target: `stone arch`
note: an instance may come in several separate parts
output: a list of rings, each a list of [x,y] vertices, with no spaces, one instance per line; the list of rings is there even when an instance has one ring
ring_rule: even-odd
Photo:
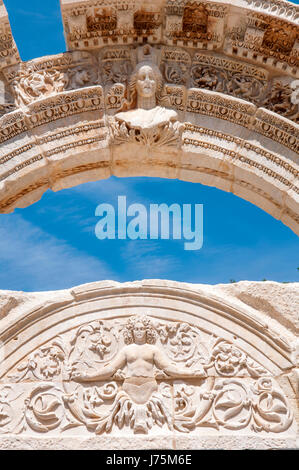
[[[297,26],[298,7],[285,1],[271,5],[244,1],[238,6],[210,2],[200,7],[167,2],[146,6],[137,0],[128,14],[113,7],[114,22],[108,21],[107,11],[95,6],[62,0],[61,5],[67,43],[71,52],[21,63],[10,29],[6,12],[2,10],[2,25],[12,40],[1,60],[2,81],[13,101],[3,103],[0,124],[0,209],[3,214],[36,202],[48,188],[56,190],[111,176],[159,176],[198,182],[231,192],[253,203],[299,233],[298,202],[298,53]],[[163,91],[156,104],[175,115],[177,120],[170,125],[152,127],[151,132],[129,128],[121,130],[115,128],[115,116],[129,100],[128,80],[135,66],[142,61],[156,65],[163,75]],[[200,19],[199,27],[194,29],[188,20],[192,7]],[[287,41],[282,41],[278,33],[283,30],[288,32]]]
[[[13,443],[22,416],[18,445],[25,449],[34,444],[41,448],[71,448],[76,438],[76,448],[104,448],[117,444],[119,448],[135,448],[139,446],[165,448],[205,447],[240,448],[290,447],[295,445],[296,426],[294,419],[295,401],[290,391],[293,378],[295,335],[293,331],[284,327],[280,321],[281,297],[277,290],[276,319],[253,308],[239,299],[235,292],[224,292],[221,286],[193,285],[169,281],[148,280],[122,284],[108,281],[87,284],[62,291],[30,294],[10,292],[10,302],[0,329],[1,350],[1,369],[0,388],[5,417],[0,424],[0,447]],[[182,380],[156,375],[159,389],[154,395],[149,410],[156,404],[160,409],[160,417],[154,413],[152,424],[148,429],[142,419],[144,402],[139,403],[139,419],[126,417],[126,425],[117,419],[117,409],[131,397],[120,388],[125,376],[117,375],[106,384],[101,381],[84,385],[76,383],[69,374],[78,362],[89,370],[99,368],[111,363],[125,345],[122,335],[127,320],[144,317],[155,333],[155,343],[177,367],[177,375],[182,367],[192,371],[204,367],[205,374],[196,378],[196,374]],[[98,411],[102,405],[111,408],[107,418]],[[144,440],[152,425],[156,436]],[[292,288],[285,286],[288,298],[292,298]],[[124,428],[131,439],[131,445],[124,435]],[[225,398],[225,410],[231,413],[223,413],[222,402]],[[255,293],[258,298],[259,286],[256,282]],[[269,283],[269,289],[277,289],[274,283]],[[173,409],[172,399],[176,405]]]
[[[189,115],[179,148],[172,145],[149,146],[143,143],[131,141],[114,145],[109,142],[110,136],[104,118],[96,120],[97,111],[91,111],[93,119],[85,120],[87,112],[79,110],[78,114],[55,121],[53,130],[49,131],[47,122],[53,117],[45,118],[46,124],[13,138],[15,147],[18,143],[18,148],[2,158],[3,163],[2,186],[0,206],[2,213],[10,212],[16,207],[25,207],[36,201],[49,187],[55,191],[86,182],[106,178],[111,175],[122,176],[155,176],[178,179],[206,184],[235,194],[251,202],[280,220],[298,233],[298,209],[297,166],[295,157],[291,158],[293,151],[287,153],[281,144],[275,143],[276,152],[272,141],[269,145],[261,145],[261,135],[252,131],[250,138],[234,137],[241,134],[240,127],[236,122],[228,124],[230,132],[227,132],[227,121],[222,121],[218,118],[208,118]],[[15,120],[15,126],[22,127],[28,118],[18,112],[8,117]],[[91,96],[98,96],[101,90],[95,88],[88,90]],[[4,134],[8,116],[4,116],[1,123]],[[62,94],[54,99],[67,101],[68,95]],[[20,161],[20,153],[23,161],[15,166],[13,160]],[[85,100],[85,105],[91,103]]]

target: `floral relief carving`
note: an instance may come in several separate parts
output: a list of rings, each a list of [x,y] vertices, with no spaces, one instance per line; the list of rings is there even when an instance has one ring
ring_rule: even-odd
[[[185,126],[177,122],[164,123],[156,128],[140,129],[132,127],[124,122],[121,123],[114,120],[110,120],[110,128],[114,144],[131,143],[143,144],[147,147],[159,147],[164,145],[178,147],[181,145],[181,138],[184,127]]]
[[[19,373],[10,377],[17,382],[34,379],[43,380],[50,380],[57,376],[59,376],[61,372],[61,367],[62,363],[66,357],[65,347],[61,341],[57,340],[52,343],[51,345],[42,347],[36,351],[29,355],[28,359],[16,368]]]
[[[258,68],[222,58],[210,56],[204,56],[197,53],[191,69],[191,86],[212,90],[234,96],[257,104],[265,93],[267,83],[267,76],[266,72]]]
[[[24,70],[11,81],[11,85],[14,91],[15,97],[16,106],[27,105],[36,100],[56,95],[58,93],[69,90],[80,88],[97,84],[98,80],[96,76],[96,71],[92,67],[84,66],[76,66],[78,67],[66,68],[66,66],[63,70],[54,68],[46,70]]]
[[[199,328],[184,322],[167,321],[143,315],[120,319],[95,321],[82,325],[34,351],[10,378],[16,382],[14,393],[12,385],[2,387],[0,391],[0,433],[13,432],[27,433],[28,428],[38,433],[46,433],[56,429],[64,432],[73,427],[80,427],[96,434],[113,433],[126,429],[135,434],[148,434],[155,427],[170,431],[186,433],[193,432],[202,427],[223,428],[235,431],[246,428],[251,432],[282,433],[292,425],[293,417],[287,399],[268,372],[234,344],[203,332]],[[13,414],[15,400],[24,401],[23,416]],[[28,389],[17,390],[22,384],[26,384]]]
[[[170,358],[172,360],[176,362],[183,362],[188,367],[189,367],[198,362],[206,365],[209,360],[209,351],[203,344],[199,330],[186,323],[174,323],[170,324],[158,324],[156,327],[159,334],[161,343],[164,345],[166,352]]]
[[[299,122],[299,111],[298,102],[296,102],[296,84],[294,89],[292,85],[285,84],[280,81],[275,81],[272,85],[268,95],[263,103],[266,108],[290,119],[295,122]]]
[[[288,427],[291,423],[293,418],[292,413],[284,396],[271,378],[261,378],[252,386],[253,398],[253,402],[252,400],[254,422],[252,426],[255,431],[260,431],[264,430],[267,432],[280,432]]]
[[[32,391],[29,397],[25,401],[25,412],[24,419],[30,428],[38,432],[47,432],[56,428],[61,424],[64,417],[64,407],[63,402],[59,394],[60,390],[50,385],[40,385]]]
[[[131,71],[131,64],[127,61],[122,61],[106,61],[102,63],[101,74],[103,86],[107,84],[112,83],[122,84],[127,82],[129,75]]]
[[[118,348],[118,344],[116,336],[116,333],[112,327],[104,325],[102,321],[98,321],[88,325],[84,325],[77,330],[70,343],[71,347],[72,347],[70,352],[68,362],[75,364],[88,364],[94,360],[98,363],[105,362],[112,359],[116,353]]]
[[[22,75],[17,79],[12,82],[12,86],[15,92],[16,98],[16,103],[18,106],[27,104],[44,96],[49,96],[60,92],[64,90],[67,82],[63,74],[56,70],[51,71],[35,71],[31,73]]]
[[[109,110],[114,109],[118,110],[123,107],[126,101],[125,95],[126,91],[126,87],[122,84],[121,83],[117,83],[109,88],[109,90],[106,95],[106,108]]]
[[[166,63],[165,66],[164,70],[165,78],[168,83],[178,84],[181,85],[185,85],[188,79],[188,69],[186,65],[182,63],[174,63],[170,64]]]
[[[215,346],[212,352],[211,359],[219,375],[230,376],[234,376],[238,375],[242,371],[246,370],[252,377],[258,377],[262,375],[267,375],[267,371],[261,366],[255,363],[243,352],[232,344],[224,341],[220,340]]]
[[[236,431],[247,427],[255,432],[263,431],[277,433],[288,429],[293,419],[292,413],[281,390],[274,385],[273,378],[260,378],[251,385],[238,379],[227,379],[213,382],[202,391],[198,391],[195,387],[180,385],[176,388],[175,396],[176,408],[174,418],[174,427],[181,432],[190,432],[197,427],[206,426],[218,429],[223,428]]]
[[[13,385],[4,385],[0,387],[0,433],[8,433],[13,432],[16,427],[20,422],[20,417],[19,413],[17,413],[15,405],[17,400],[23,395],[23,391],[20,392],[13,387]]]

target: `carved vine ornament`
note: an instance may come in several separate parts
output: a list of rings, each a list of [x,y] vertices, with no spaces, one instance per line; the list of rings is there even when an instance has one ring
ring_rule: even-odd
[[[139,59],[146,60],[159,70],[160,85],[164,87],[164,102],[169,106],[177,105],[183,106],[185,101],[186,89],[200,89],[218,92],[250,102],[260,107],[264,107],[295,122],[299,123],[298,98],[298,80],[293,80],[281,75],[269,80],[269,72],[261,67],[248,64],[216,54],[191,53],[179,47],[163,47],[159,49],[149,46],[143,46],[143,52],[128,46],[119,47],[113,46],[105,52],[100,52],[96,56],[90,52],[68,53],[60,57],[20,64],[5,68],[2,72],[8,84],[12,101],[2,105],[1,114],[26,106],[33,102],[70,90],[78,89],[96,85],[104,86],[105,90],[107,109],[121,109],[125,95],[130,96],[130,75]],[[166,85],[173,85],[174,97],[170,92],[171,88]],[[177,93],[182,96],[176,98]],[[115,84],[121,85],[115,88]]]
[[[225,429],[232,431],[246,429],[250,432],[282,433],[289,428],[293,420],[292,412],[285,396],[267,370],[253,360],[235,344],[205,332],[187,323],[160,320],[146,316],[133,316],[126,318],[91,322],[65,333],[36,350],[9,375],[10,385],[3,384],[0,388],[0,433],[46,433],[51,432],[68,433],[71,428],[80,428],[96,434],[117,432],[122,429],[138,434],[146,434],[157,428],[164,432],[172,430],[183,433],[195,432],[200,426],[216,430]]]
[[[191,170],[206,175],[232,183],[242,192],[258,194],[274,216],[280,215],[285,223],[298,226],[298,213],[286,203],[290,199],[277,196],[276,189],[289,194],[294,202],[298,191],[298,171],[294,155],[299,152],[298,115],[298,80],[293,70],[278,67],[275,72],[263,63],[248,62],[235,56],[212,49],[203,50],[195,45],[195,37],[201,31],[192,31],[192,45],[180,41],[139,45],[135,39],[125,44],[99,44],[95,48],[86,47],[59,55],[6,66],[2,71],[12,101],[1,106],[4,114],[0,119],[0,141],[3,151],[0,161],[0,180],[2,191],[0,212],[9,212],[23,200],[30,200],[48,187],[58,185],[70,176],[79,173],[84,177],[94,170],[99,173],[112,170],[117,172],[121,165],[130,166],[130,144],[133,155],[140,155],[140,164],[162,165],[166,169]],[[230,165],[246,169],[245,177],[236,178],[238,173],[229,168],[225,171],[208,167],[200,161],[190,168],[183,158],[178,166],[172,154],[177,156],[180,149],[185,153],[207,153],[210,158],[223,158],[228,160]],[[250,16],[242,31],[255,31],[269,36],[269,29],[259,17],[254,22]],[[90,151],[112,149],[110,161],[98,154],[98,161],[89,161]],[[270,193],[252,181],[252,177],[275,184],[275,190]],[[239,137],[239,125],[256,135],[250,142]],[[219,131],[215,118],[230,122],[227,132]],[[126,145],[120,153],[127,152],[129,160],[118,161],[117,146]],[[28,184],[21,176],[32,171],[38,179]],[[82,160],[73,167],[69,165],[82,147]],[[190,28],[190,13],[185,18],[185,32]],[[92,33],[102,31],[98,29],[100,22],[92,25]],[[205,18],[205,13],[201,10],[195,13]],[[78,12],[77,21],[86,14]],[[213,18],[224,18],[213,12]],[[162,152],[163,158],[158,157],[157,149]],[[278,142],[279,146],[273,146],[270,141]],[[61,159],[61,167],[54,163]],[[55,176],[49,176],[55,167]],[[211,6],[208,16],[214,11]],[[233,149],[232,141],[238,146]],[[83,119],[78,123],[79,114]],[[42,166],[47,167],[46,175]],[[108,14],[106,27],[110,20]],[[168,154],[167,161],[162,160]],[[20,185],[14,185],[16,179]]]
[[[169,146],[177,149],[191,142],[183,136],[187,125],[182,113],[189,115],[191,122],[195,114],[217,117],[248,128],[254,127],[258,133],[265,135],[297,152],[299,147],[298,133],[291,121],[280,121],[279,114],[298,123],[298,80],[286,82],[286,76],[271,80],[266,69],[220,56],[187,51],[180,47],[164,46],[159,48],[146,45],[139,47],[127,46],[110,46],[97,53],[78,51],[67,53],[54,57],[6,67],[3,72],[15,101],[2,106],[3,114],[16,106],[15,111],[2,117],[0,140],[2,144],[21,133],[53,121],[88,111],[97,111],[102,119],[103,132],[93,135],[92,140],[83,140],[81,145],[104,140],[106,145],[141,144],[146,148]],[[1,175],[1,181],[43,157],[39,156],[20,163]],[[67,146],[56,146],[51,153],[45,152],[46,158],[73,147],[69,142]],[[0,159],[0,165],[17,156],[13,152]],[[21,147],[17,152],[21,154],[28,149]],[[7,200],[3,207],[15,202]],[[263,108],[271,110],[273,114],[266,113]]]

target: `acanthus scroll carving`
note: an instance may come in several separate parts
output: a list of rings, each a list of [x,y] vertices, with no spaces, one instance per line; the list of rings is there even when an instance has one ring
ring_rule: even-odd
[[[295,122],[299,122],[299,114],[298,99],[296,99],[296,93],[298,93],[296,83],[299,81],[295,81],[290,84],[285,84],[278,80],[276,80],[272,85],[271,89],[263,104],[268,109],[288,118]]]
[[[228,100],[232,96],[268,109],[298,123],[298,109],[296,80],[292,82],[291,76],[273,77],[270,81],[267,67],[257,66],[231,58],[219,53],[192,52],[186,48],[174,46],[165,46],[160,49],[154,46],[132,47],[124,46],[108,46],[96,54],[75,51],[55,56],[47,61],[43,58],[19,65],[10,65],[3,72],[16,103],[3,106],[1,113],[6,113],[16,107],[29,106],[35,102],[41,100],[74,90],[82,90],[82,94],[91,86],[100,85],[104,87],[107,116],[123,113],[127,114],[114,117],[119,124],[121,120],[126,122],[134,115],[139,119],[138,130],[148,127],[146,123],[157,120],[156,112],[147,112],[159,107],[164,112],[164,123],[179,121],[177,114],[171,114],[172,111],[185,111],[188,106],[186,95],[191,89],[208,90],[227,95]],[[159,120],[159,134],[147,132],[140,139],[129,123],[127,130],[116,125],[111,126],[113,143],[121,143],[124,139],[137,142],[148,142],[153,145],[160,141],[167,145],[181,145],[181,134],[179,125],[165,127],[167,136],[159,138],[162,132]],[[139,85],[141,75],[145,70],[150,67],[154,84],[152,97],[146,96]],[[265,32],[263,23],[255,23],[251,17],[241,34],[248,39],[253,30]],[[217,117],[223,118],[220,112]],[[151,128],[157,124],[152,122]]]
[[[155,126],[156,119],[159,119],[159,113],[152,114],[153,125],[149,128],[144,128],[141,126],[130,126],[130,124],[125,122],[121,122],[116,119],[110,119],[110,128],[113,144],[132,143],[142,144],[149,148],[150,147],[159,147],[164,145],[176,147],[180,147],[182,143],[182,134],[184,129],[184,125],[176,121],[174,122],[163,122]]]
[[[63,74],[56,70],[48,71],[42,70],[44,71],[35,71],[28,75],[26,74],[22,75],[12,82],[12,86],[14,90],[16,98],[16,103],[18,106],[23,105],[27,105],[33,101],[38,99],[44,96],[45,97],[58,93],[64,90],[67,82],[65,79]]]
[[[10,378],[15,381],[15,389],[12,397],[12,386],[3,386],[0,393],[0,433],[15,432],[25,433],[29,430],[39,433],[58,431],[64,433],[75,426],[97,434],[114,433],[126,428],[135,434],[148,434],[155,426],[164,430],[187,433],[206,427],[218,430],[224,428],[233,431],[247,428],[249,432],[281,433],[287,430],[292,424],[293,416],[286,398],[267,370],[233,343],[202,331],[198,327],[182,322],[168,321],[143,315],[87,323],[70,332],[65,333],[31,354]],[[13,402],[18,400],[23,401],[23,416],[17,421]],[[27,387],[18,394],[18,387]]]

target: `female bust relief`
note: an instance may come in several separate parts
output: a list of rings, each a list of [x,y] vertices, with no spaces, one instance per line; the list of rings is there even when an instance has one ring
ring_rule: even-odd
[[[162,86],[163,86],[161,73],[157,66],[146,62],[141,62],[136,68],[130,79],[129,86],[129,99],[124,107],[131,110],[115,114],[115,120],[126,123],[133,127],[150,128],[168,123],[172,121],[177,121],[177,114],[174,110],[170,110],[157,105],[157,96],[161,101]]]

